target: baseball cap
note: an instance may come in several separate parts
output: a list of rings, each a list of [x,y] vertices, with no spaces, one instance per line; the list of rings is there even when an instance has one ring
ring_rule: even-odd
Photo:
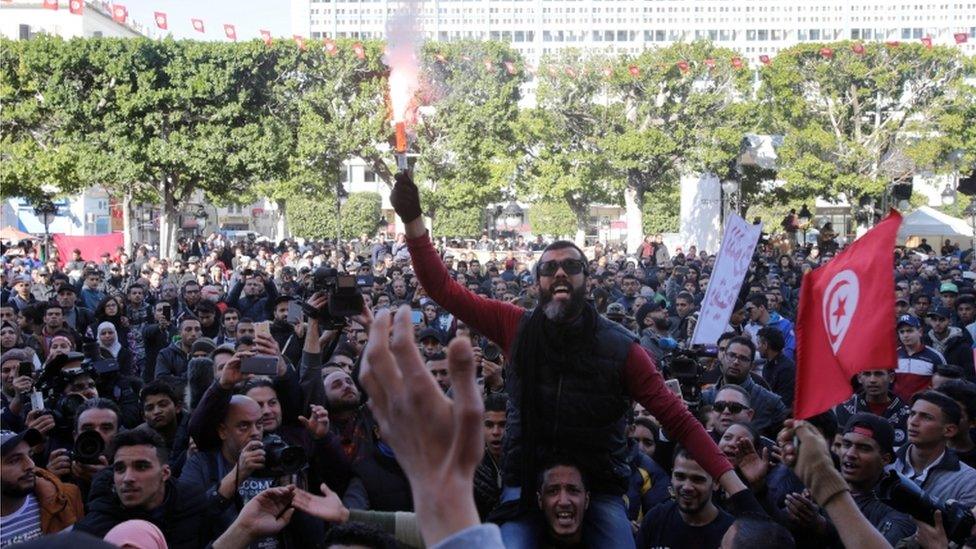
[[[25,283],[30,284],[31,280],[30,276],[26,275],[19,275],[13,278],[12,284]]]
[[[918,318],[913,315],[905,314],[906,315],[901,315],[898,319],[896,328],[903,325],[907,325],[916,328],[922,327]]]
[[[938,306],[929,311],[927,315],[928,317],[949,318],[951,314],[949,308],[942,306]]]
[[[909,304],[909,300],[908,299],[903,297],[900,297],[896,299],[895,303],[898,304],[900,303]]]
[[[438,343],[443,344],[443,339],[439,331],[433,328],[424,328],[419,334],[417,340],[418,342],[422,342],[426,339],[432,338],[436,340]]]
[[[58,289],[58,294],[65,292],[69,292],[77,295],[77,290],[71,283],[67,283],[61,285]]]
[[[605,314],[609,318],[622,318],[626,316],[626,309],[623,304],[617,303],[613,303],[608,306]]]
[[[0,431],[0,455],[5,455],[12,450],[22,441],[27,442],[28,446],[33,446],[44,441],[44,437],[36,429],[30,428],[20,433],[17,433],[13,431],[5,430]]]
[[[854,415],[847,423],[844,429],[844,434],[853,432],[862,435],[870,437],[878,443],[882,452],[892,453],[894,444],[895,436],[894,429],[887,420],[873,414],[861,412]]]
[[[947,282],[940,285],[940,293],[953,293],[958,294],[958,288],[955,283]]]

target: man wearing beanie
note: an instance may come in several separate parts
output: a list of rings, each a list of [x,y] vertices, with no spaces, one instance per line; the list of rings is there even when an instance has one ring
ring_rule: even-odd
[[[899,512],[880,501],[875,492],[875,488],[883,475],[886,467],[894,461],[894,452],[893,447],[895,436],[894,430],[888,421],[876,415],[862,412],[853,415],[844,428],[842,447],[840,454],[842,476],[849,485],[856,505],[872,525],[894,546],[902,539],[915,533],[916,527],[910,516]]]

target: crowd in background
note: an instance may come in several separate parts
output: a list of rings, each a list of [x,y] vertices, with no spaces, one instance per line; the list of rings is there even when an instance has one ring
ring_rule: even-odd
[[[470,491],[481,521],[506,522],[505,460],[511,458],[505,425],[511,420],[509,365],[518,344],[504,345],[492,333],[480,333],[434,297],[445,294],[445,285],[425,288],[414,241],[365,236],[336,246],[330,242],[237,240],[212,235],[182,240],[176,257],[161,258],[143,246],[93,258],[76,249],[70,257],[41,261],[36,245],[3,257],[0,315],[3,450],[1,547],[68,529],[139,547],[261,546],[270,547],[359,545],[381,547],[424,545],[410,475],[370,409],[360,376],[373,322],[408,307],[415,348],[442,393],[455,396],[447,350],[457,339],[470,343],[483,407],[483,444]],[[794,397],[797,306],[802,275],[833,259],[837,245],[779,248],[762,238],[726,331],[712,350],[689,346],[716,260],[715,250],[669,249],[656,234],[634,251],[603,243],[586,249],[584,298],[600,316],[623,327],[663,374],[754,496],[756,505],[743,505],[724,491],[711,467],[646,407],[627,399],[624,503],[637,547],[717,547],[731,539],[755,546],[841,547],[850,540],[830,507],[837,493],[849,490],[860,513],[887,542],[938,547],[949,528],[922,523],[882,499],[878,486],[894,470],[942,505],[951,499],[968,509],[976,506],[976,370],[976,294],[972,252],[947,244],[936,254],[928,244],[894,250],[899,367],[865,371],[852,380],[856,396],[801,426],[789,420]],[[455,291],[532,310],[541,302],[539,279],[570,264],[539,273],[548,240],[491,239],[486,235],[467,249],[443,238],[433,245]],[[581,547],[594,474],[571,453],[542,465],[531,499],[543,528],[534,535],[540,547]],[[797,457],[778,436],[783,428],[800,430],[813,449],[821,436],[831,451],[824,467],[796,467]],[[354,279],[362,309],[341,317],[324,313],[336,295],[337,279]],[[253,527],[255,517],[274,508],[289,520],[266,531]],[[694,365],[694,378],[674,374],[675,367]],[[272,357],[258,374],[253,358]]]

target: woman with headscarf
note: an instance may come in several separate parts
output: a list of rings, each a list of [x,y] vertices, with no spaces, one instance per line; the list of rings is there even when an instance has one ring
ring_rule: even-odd
[[[20,328],[15,322],[5,321],[0,326],[0,352],[4,352],[11,349],[21,349],[28,353],[34,365],[35,370],[41,367],[42,363],[33,347],[29,346],[27,341]]]
[[[98,325],[97,334],[97,339],[99,346],[99,354],[102,359],[114,359],[118,364],[120,374],[124,376],[131,375],[132,365],[132,355],[128,348],[120,341],[118,332],[114,324],[108,321],[104,321]]]
[[[155,524],[144,520],[127,520],[116,525],[105,535],[104,540],[118,547],[126,549],[168,549],[168,545],[162,532]]]

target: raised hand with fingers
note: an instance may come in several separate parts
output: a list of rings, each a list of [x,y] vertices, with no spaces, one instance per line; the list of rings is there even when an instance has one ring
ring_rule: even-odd
[[[770,468],[769,459],[769,451],[764,447],[760,456],[750,439],[744,438],[738,441],[738,468],[752,489],[757,492],[765,483],[765,480]]]
[[[325,437],[329,432],[330,422],[328,412],[325,408],[319,405],[312,405],[311,410],[310,417],[298,416],[300,422],[310,433],[314,439],[320,439]]]
[[[382,437],[393,449],[410,482],[417,516],[425,542],[430,546],[455,532],[480,523],[472,495],[474,472],[484,452],[484,435],[481,425],[484,407],[475,379],[475,367],[470,343],[462,337],[452,341],[447,351],[454,401],[446,396],[429,373],[414,342],[414,333],[409,307],[403,305],[392,320],[389,310],[381,312],[372,324],[359,378],[370,396],[369,405],[380,427]],[[453,509],[447,516],[441,516],[440,509]]]
[[[292,505],[296,508],[305,513],[331,523],[343,523],[348,520],[350,513],[336,493],[330,490],[327,484],[323,483],[319,486],[324,496],[317,496],[300,489],[296,490],[295,496]]]

